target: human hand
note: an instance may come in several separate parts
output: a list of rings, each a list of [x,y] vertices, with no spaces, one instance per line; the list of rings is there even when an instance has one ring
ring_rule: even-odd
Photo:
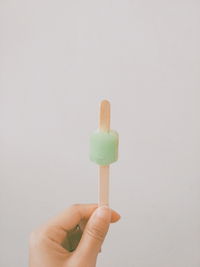
[[[120,219],[120,215],[106,206],[98,208],[97,204],[77,204],[71,206],[65,211],[31,234],[30,243],[29,263],[29,267],[95,267],[98,254],[100,250],[108,230],[111,222],[115,222]],[[71,230],[75,228],[79,224],[85,225],[81,239],[76,249],[71,252],[66,249],[71,241],[69,239],[69,234]]]

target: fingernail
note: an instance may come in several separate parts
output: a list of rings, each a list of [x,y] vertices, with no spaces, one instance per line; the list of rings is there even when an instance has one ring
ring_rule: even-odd
[[[118,219],[121,219],[121,215],[117,212],[115,210],[115,212],[118,217]]]

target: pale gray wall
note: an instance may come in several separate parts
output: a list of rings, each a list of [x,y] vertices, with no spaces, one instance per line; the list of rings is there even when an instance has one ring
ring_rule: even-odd
[[[90,132],[97,128],[98,109],[99,101],[105,97],[112,102],[112,128],[118,130],[120,137],[120,160],[111,167],[111,206],[122,214],[122,221],[112,226],[99,260],[98,267],[200,267],[200,261],[200,130],[199,116],[200,80],[200,2],[193,0],[146,0],[128,1],[60,0],[56,1],[48,0],[0,0],[0,66],[1,70],[0,87],[0,215],[0,267],[27,267],[27,242],[30,231],[72,203],[88,203],[97,201],[97,167],[88,160],[88,140]]]

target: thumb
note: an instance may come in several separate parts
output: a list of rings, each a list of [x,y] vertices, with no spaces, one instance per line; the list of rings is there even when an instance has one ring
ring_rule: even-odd
[[[83,257],[84,258],[89,258],[93,257],[96,258],[101,248],[103,242],[108,231],[111,220],[111,211],[109,207],[107,206],[104,206],[97,208],[93,213],[88,222],[85,228],[80,242],[77,249],[77,253]]]

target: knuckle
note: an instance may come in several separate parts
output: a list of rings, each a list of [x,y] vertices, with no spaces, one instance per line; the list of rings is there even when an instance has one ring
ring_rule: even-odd
[[[106,234],[100,227],[92,226],[94,227],[89,227],[86,229],[86,233],[91,237],[101,242],[102,241],[104,240]]]
[[[81,204],[77,203],[73,204],[70,206],[70,209],[75,210],[80,208]]]
[[[29,240],[30,245],[31,244],[35,241],[36,237],[37,236],[35,231],[33,231],[30,233]]]
[[[76,203],[74,204],[72,204],[68,209],[69,212],[73,214],[74,213],[80,213],[81,207],[83,205]]]
[[[73,206],[71,207],[78,207],[82,204],[77,203],[75,203],[71,205]]]
[[[30,247],[35,247],[40,241],[40,237],[39,230],[35,230],[30,233],[29,243]]]
[[[40,227],[42,228],[39,228],[35,230],[34,230],[30,233],[30,237],[29,240],[30,246],[35,246],[44,242],[47,238],[49,231],[49,229],[47,228]]]

